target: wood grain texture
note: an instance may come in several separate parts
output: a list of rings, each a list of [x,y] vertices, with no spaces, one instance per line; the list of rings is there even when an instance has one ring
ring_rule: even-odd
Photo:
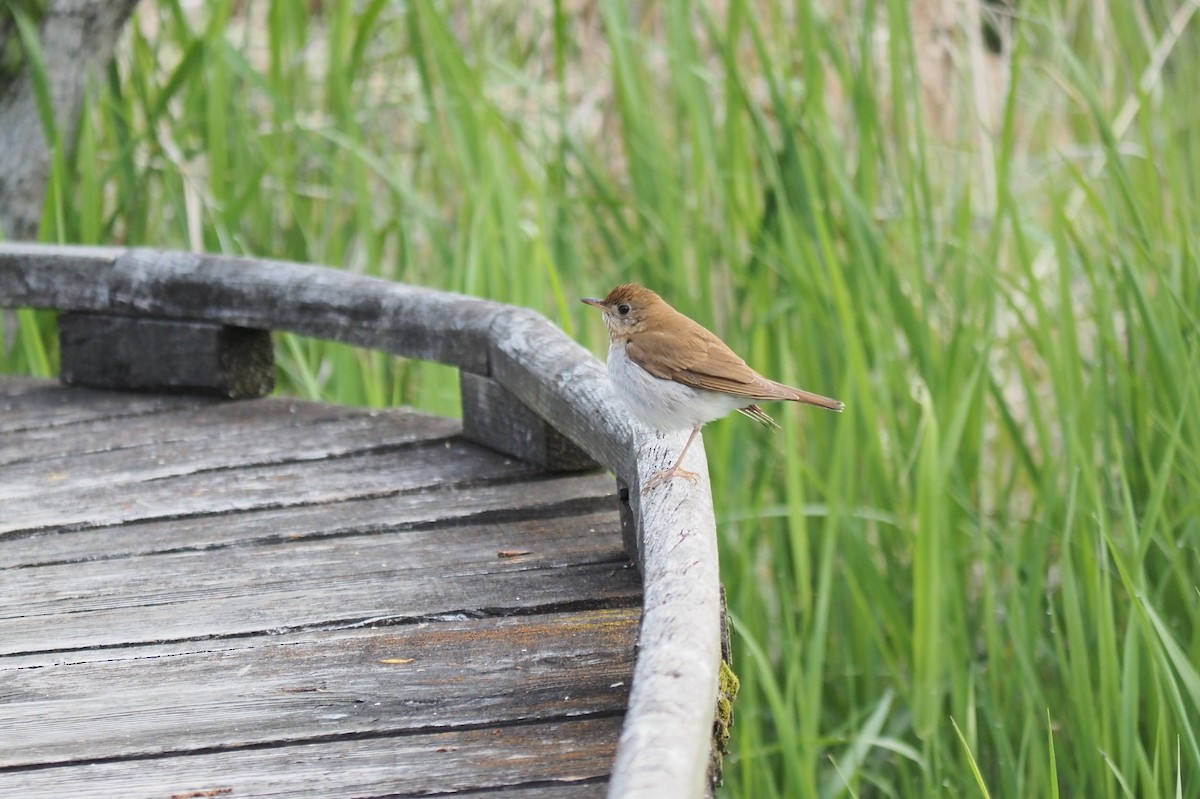
[[[284,330],[454,365],[473,373],[493,377],[605,467],[623,475],[632,473],[628,417],[595,359],[544,318],[532,312],[451,293],[419,288],[305,264],[164,251],[87,248],[0,243],[0,307],[36,307],[197,320],[267,330]]]
[[[30,503],[49,502],[62,495],[84,498],[86,489],[109,489],[108,494],[127,484],[190,477],[193,483],[212,472],[241,468],[281,466],[376,454],[393,461],[437,457],[427,450],[445,446],[459,430],[457,422],[403,410],[338,416],[333,408],[270,400],[265,407],[250,408],[244,403],[227,403],[187,412],[123,419],[118,424],[102,423],[82,429],[54,428],[60,454],[36,459],[37,448],[47,446],[39,437],[11,433],[0,450],[0,500],[25,498]],[[484,454],[494,461],[504,460],[472,448],[471,455]],[[8,509],[21,508],[19,500]]]
[[[595,469],[599,465],[568,438],[539,416],[496,381],[487,377],[463,372],[460,377],[463,417],[463,434],[467,439],[535,464],[549,471],[571,471]]]
[[[28,383],[28,379],[0,375],[0,384],[10,387],[8,392],[0,396],[0,440],[0,454],[6,450],[8,435],[14,432],[29,430],[49,430],[48,440],[53,440],[56,435],[55,427],[106,418],[117,419],[156,413],[168,410],[180,410],[198,407],[216,402],[214,398],[186,395],[132,394],[101,391],[79,388],[72,392],[63,392],[55,384],[42,380],[36,381],[36,387]],[[52,446],[47,452],[55,452]]]
[[[627,566],[610,512],[585,517],[406,531],[262,546],[176,552],[153,556],[51,565],[8,572],[0,602],[0,655],[116,646],[160,641],[228,637],[323,626],[408,623],[445,614],[527,614],[545,609],[577,605],[625,605],[640,600],[637,574]],[[530,553],[517,557],[502,557],[498,553],[511,549]]]
[[[39,668],[6,668],[0,659],[0,676],[6,684],[0,717],[0,771],[68,762],[146,758],[178,753],[368,736],[393,736],[464,727],[499,727],[576,716],[621,715],[627,698],[639,609],[626,608],[575,613],[551,613],[535,616],[430,622],[356,630],[311,631],[260,637],[244,642],[203,641],[191,651],[150,655],[136,647],[108,650],[108,660],[76,663],[69,656]],[[608,749],[615,750],[616,730]]]
[[[446,436],[458,430],[454,421],[415,415],[404,409],[367,412],[357,409],[283,398],[262,400],[262,404],[199,401],[190,394],[171,403],[159,402],[147,405],[139,402],[144,395],[115,392],[73,390],[67,393],[54,388],[37,395],[44,404],[36,412],[22,411],[28,418],[23,429],[5,432],[0,441],[0,466],[22,462],[30,463],[157,447],[168,449],[183,445],[192,446],[225,447],[227,456],[237,457],[236,450],[230,452],[229,440],[246,441],[246,448],[267,452],[280,447],[269,443],[278,435],[295,442],[294,429],[308,427],[320,429],[330,424],[343,430],[358,430],[378,425],[386,430],[409,420],[416,430],[422,418],[443,426]],[[0,414],[4,413],[5,398],[0,396]],[[5,477],[11,479],[15,472],[5,470]]]
[[[274,386],[274,354],[269,331],[202,322],[75,312],[58,315],[62,382],[73,385],[132,390],[211,393],[226,398],[250,398],[266,396]]]
[[[681,796],[698,797],[711,793],[708,772],[720,666],[720,593],[716,534],[706,456],[701,440],[688,450],[683,467],[698,473],[696,484],[683,480],[668,481],[640,499],[638,507],[644,593],[644,615],[638,643],[639,651],[627,716],[610,785],[610,797],[654,799],[669,789]],[[638,486],[656,471],[669,466],[686,440],[687,432],[663,436],[644,431],[638,438]]]
[[[644,496],[639,489],[653,473],[669,467],[684,444],[686,434],[659,435],[632,419],[615,394],[604,368],[567,338],[553,336],[554,327],[536,314],[515,310],[503,319],[502,334],[493,338],[493,376],[541,416],[568,433],[590,455],[613,470],[632,488],[627,496],[637,530],[637,554],[643,576],[645,608],[633,692],[610,787],[611,797],[703,796],[709,793],[708,769],[720,657],[719,567],[707,461],[701,440],[691,446],[684,466],[702,476],[695,484],[675,479]]]
[[[448,363],[490,378],[629,486],[627,518],[633,522],[647,605],[635,689],[612,784],[612,796],[703,796],[719,659],[719,620],[715,532],[707,478],[695,485],[677,479],[643,497],[640,488],[647,476],[669,465],[683,440],[654,436],[632,419],[611,388],[603,366],[549,322],[534,312],[303,265],[192,254],[0,244],[0,306],[28,306],[187,318],[270,330],[281,329]],[[343,457],[354,462],[344,469],[330,468],[330,487],[315,491],[282,491],[283,508],[393,496],[523,479],[519,468],[492,461],[461,469],[444,479],[424,479],[428,467],[389,466],[382,452]],[[269,465],[222,502],[205,495],[215,488],[212,476],[187,475],[152,499],[171,515],[271,510],[270,496],[301,476],[303,464]],[[44,513],[27,504],[15,522],[0,514],[0,525],[22,536],[39,535],[61,528],[165,518],[151,506],[119,507],[97,487],[72,509],[60,494]],[[352,475],[395,469],[383,480],[356,487]],[[694,445],[687,466],[706,475],[703,449]],[[0,402],[0,430],[21,424],[6,418]],[[461,456],[474,458],[464,444]]]
[[[6,244],[0,246],[0,307],[24,306],[196,320],[267,330],[283,330],[372,348],[400,355],[452,364],[480,374],[487,374],[487,332],[493,317],[504,308],[496,303],[305,264],[168,251],[145,250],[52,248]]]
[[[188,799],[256,797],[263,799],[354,799],[440,795],[499,797],[506,799],[593,799],[604,795],[606,775],[612,761],[612,747],[596,743],[615,738],[620,718],[601,717],[519,725],[500,729],[472,729],[286,745],[269,748],[243,748],[139,761],[119,760],[0,773],[0,794],[25,799],[61,799],[66,796],[115,797],[122,799]]]
[[[25,568],[158,553],[202,551],[206,549],[262,546],[275,543],[325,539],[349,535],[428,529],[451,524],[496,523],[518,519],[543,519],[597,512],[614,506],[612,478],[592,473],[539,480],[477,484],[466,490],[456,485],[443,485],[420,491],[365,498],[352,498],[344,502],[261,508],[224,515],[217,525],[206,515],[145,521],[97,528],[63,526],[10,537],[0,547],[0,568]]]
[[[216,468],[145,482],[133,493],[119,474],[108,484],[62,489],[53,485],[59,473],[48,474],[51,484],[36,494],[5,499],[0,515],[0,534],[66,527],[104,526],[146,520],[277,507],[318,504],[428,490],[442,486],[462,486],[532,475],[531,466],[487,452],[457,439],[410,448],[402,453],[388,452],[357,454],[324,461],[299,461],[240,468],[236,474]],[[442,461],[440,449],[448,450],[452,458]]]
[[[11,423],[0,462],[0,519],[10,530],[0,544],[0,795],[167,796],[230,789],[242,796],[382,796],[450,792],[516,796],[599,796],[605,791],[630,685],[640,613],[641,579],[624,554],[613,478],[599,473],[552,475],[461,440],[458,423],[405,410],[372,411],[277,399],[214,403],[87,391],[24,379],[0,378],[0,401]]]
[[[312,505],[434,489],[440,486],[467,486],[534,475],[534,468],[455,438],[421,442],[393,449],[339,454],[322,460],[302,451],[300,459],[244,465],[233,471],[205,462],[199,468],[168,476],[161,472],[179,469],[179,465],[144,461],[104,483],[66,467],[46,473],[46,482],[39,490],[5,498],[0,510],[0,535],[64,527],[102,526],[154,519],[298,505]],[[116,451],[113,460],[122,461],[127,454]],[[130,491],[130,483],[140,483],[137,491]]]

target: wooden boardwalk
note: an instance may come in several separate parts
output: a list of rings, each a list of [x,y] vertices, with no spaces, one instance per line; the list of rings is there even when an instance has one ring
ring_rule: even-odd
[[[526,797],[603,797],[630,691],[641,608],[641,580],[623,550],[615,481],[603,472],[552,474],[461,439],[458,422],[405,410],[372,411],[280,399],[221,401],[192,396],[95,391],[24,378],[0,377],[0,796],[177,797],[238,796],[335,797],[410,796],[432,792]]]
[[[304,264],[189,252],[0,242],[0,308],[55,309],[63,384],[0,377],[0,796],[404,796],[444,793],[644,799],[712,797],[737,684],[729,678],[711,491],[702,441],[691,447],[684,465],[699,477],[643,490],[649,477],[673,462],[686,436],[660,437],[632,420],[598,360],[533,310]],[[461,389],[462,424],[402,410],[375,412],[272,399],[275,332],[310,336],[457,368]]]

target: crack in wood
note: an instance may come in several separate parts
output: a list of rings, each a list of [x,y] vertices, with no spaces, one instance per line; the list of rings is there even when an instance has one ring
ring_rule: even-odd
[[[293,746],[354,741],[400,739],[451,732],[490,731],[499,728],[516,728],[586,720],[620,718],[624,716],[624,709],[616,710],[600,710],[531,717],[516,717],[477,722],[454,723],[443,725],[429,725],[382,730],[370,730],[276,739],[265,741],[165,750],[90,758],[70,759],[0,766],[0,774],[40,771],[55,768],[151,761],[184,756],[200,756],[224,753],[269,750]]]
[[[187,643],[242,641],[301,633],[342,632],[356,630],[506,618],[531,617],[543,615],[641,607],[641,594],[635,592],[625,595],[554,602],[524,606],[501,606],[449,609],[427,614],[404,614],[324,620],[319,622],[281,626],[275,628],[141,641],[129,641],[0,653],[0,670],[5,660],[38,655],[52,655],[158,646]],[[632,567],[626,559],[614,559],[587,565],[620,564],[624,568]],[[155,603],[163,606],[170,603]]]
[[[390,522],[297,534],[291,533],[260,536],[250,540],[240,540],[199,545],[181,545],[155,549],[151,552],[127,552],[25,562],[7,566],[0,565],[0,571],[27,569],[104,561],[111,561],[149,555],[169,555],[187,553],[213,552],[241,547],[267,547],[287,543],[332,540],[356,536],[425,531],[479,525],[537,520],[546,521],[602,512],[610,509],[613,497],[608,494],[588,497],[578,497],[540,505],[519,506],[485,510],[460,516],[407,522]],[[4,536],[8,540],[47,535],[47,531],[23,531]],[[104,527],[56,531],[68,535],[104,530]],[[377,497],[349,499],[345,503],[375,500]],[[155,524],[172,519],[153,519],[143,523]],[[257,513],[258,509],[236,512],[246,514]],[[129,525],[110,525],[114,527],[129,527]],[[204,517],[188,516],[190,520]],[[293,509],[304,506],[287,506]]]

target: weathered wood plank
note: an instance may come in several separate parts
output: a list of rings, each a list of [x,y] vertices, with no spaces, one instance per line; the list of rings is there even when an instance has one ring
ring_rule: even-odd
[[[92,313],[62,313],[58,319],[61,359],[61,378],[65,384],[131,390],[187,391],[213,394],[228,398],[264,397],[274,386],[274,354],[269,331],[210,323]]]
[[[571,441],[531,410],[500,384],[490,378],[463,371],[460,380],[463,415],[463,435],[467,439],[530,462],[550,471],[594,470],[599,465]]]
[[[241,467],[323,460],[443,441],[461,430],[457,421],[406,410],[379,412],[332,412],[332,406],[305,406],[284,401],[260,403],[231,402],[186,413],[158,414],[149,419],[123,421],[122,425],[99,424],[77,435],[60,429],[63,438],[71,438],[56,455],[36,457],[39,447],[44,453],[47,444],[37,436],[30,447],[20,435],[5,436],[0,446],[0,510],[10,498],[77,492],[95,486],[111,487]]]
[[[487,301],[304,264],[170,251],[68,248],[7,244],[0,246],[0,307],[38,307],[199,320],[266,330],[284,330],[458,366],[480,374],[487,374],[487,333],[493,318],[505,306]]]
[[[671,481],[643,497],[640,488],[651,474],[670,465],[683,445],[683,435],[658,436],[634,421],[616,397],[603,367],[536,313],[514,310],[507,314],[492,341],[492,376],[601,463],[614,470],[629,488],[630,515],[637,520],[637,556],[644,576],[646,614],[639,640],[640,650],[629,714],[610,785],[611,797],[703,796],[708,792],[707,776],[720,656],[719,627],[719,581],[715,532],[705,452],[700,441],[689,450],[686,466],[701,475],[699,482]]]
[[[46,430],[106,418],[116,419],[200,407],[219,402],[216,398],[193,395],[133,394],[78,388],[68,391],[55,382],[37,380],[35,385],[26,382],[21,389],[0,396],[0,434],[24,431]]]
[[[551,518],[614,509],[613,478],[599,472],[511,483],[472,485],[468,491],[455,486],[440,486],[424,491],[333,503],[252,510],[222,515],[218,524],[209,516],[175,518],[93,529],[54,529],[8,539],[0,547],[0,569],[69,563],[167,552],[196,551],[221,547],[253,547],[267,544],[483,522],[496,523],[513,519]]]
[[[451,569],[420,575],[402,575],[374,570],[367,577],[377,580],[412,579],[390,592],[366,578],[333,583],[312,579],[297,587],[274,586],[249,600],[251,589],[189,599],[177,598],[169,606],[149,607],[132,602],[125,606],[89,609],[72,618],[40,608],[38,614],[0,620],[6,636],[0,643],[0,655],[50,651],[68,651],[88,647],[187,639],[198,640],[215,635],[252,635],[265,631],[374,624],[410,623],[416,620],[468,614],[526,614],[589,606],[618,607],[636,603],[641,595],[632,572],[612,562],[577,566],[563,566],[519,572],[515,568],[491,572],[480,569],[466,575]],[[123,625],[136,625],[137,629],[123,629]]]
[[[0,700],[0,770],[36,765],[158,755],[340,737],[420,732],[432,729],[480,725],[502,727],[513,722],[622,712],[627,697],[639,612],[637,607],[513,618],[452,621],[337,632],[312,632],[240,640],[240,647],[142,658],[136,649],[112,650],[110,660],[15,669],[0,668],[6,690]]]
[[[375,575],[408,582],[424,571],[482,575],[593,563],[618,563],[623,560],[615,521],[610,510],[575,517],[516,520],[401,530],[391,534],[377,533],[295,541],[283,540],[255,547],[222,548],[53,565],[16,570],[6,575],[4,593],[0,595],[0,622],[31,615],[74,614],[117,607],[156,606],[204,598],[226,599],[248,591],[298,591],[311,588],[318,593],[321,582],[367,583]],[[514,549],[529,551],[520,557],[501,557],[496,553]],[[215,629],[213,634],[227,634],[232,631]]]
[[[95,285],[104,283],[99,277],[111,269],[117,256],[126,250],[111,247],[46,245],[24,242],[4,242],[0,248],[0,305],[7,307],[43,307],[70,310],[73,303],[95,294]],[[31,301],[40,298],[63,298],[68,304],[39,306]],[[92,281],[85,280],[88,274],[94,275]]]
[[[691,797],[710,795],[708,771],[716,706],[720,660],[720,594],[716,531],[704,443],[698,440],[689,450],[683,466],[698,473],[697,481],[672,480],[639,499],[638,507],[645,610],[639,638],[639,652],[627,715],[609,788],[609,796],[625,799],[655,799],[667,794]],[[670,464],[685,442],[687,432],[665,436],[639,436],[636,460],[638,475],[632,483],[641,486],[653,472]]]
[[[564,433],[630,488],[628,518],[635,520],[647,589],[647,610],[629,719],[611,785],[613,796],[702,796],[716,690],[715,670],[719,654],[715,545],[709,488],[675,481],[643,497],[639,489],[647,475],[669,464],[679,444],[671,437],[650,440],[615,398],[599,364],[537,314],[488,304],[464,305],[459,298],[386,284],[371,286],[365,279],[343,274],[325,282],[322,271],[294,265],[194,256],[34,248],[0,244],[0,304],[32,305],[197,318],[266,329],[286,329],[449,363],[491,378]],[[267,307],[273,302],[290,303],[289,292],[302,284],[298,303],[279,311]],[[703,450],[693,446],[687,466],[703,465]],[[182,310],[198,305],[208,309],[199,317]],[[331,312],[325,313],[330,296],[336,297]]]
[[[50,486],[35,494],[5,499],[0,507],[0,534],[70,526],[100,526],[144,520],[285,506],[336,502],[456,485],[465,486],[532,475],[535,467],[504,457],[456,438],[390,452],[357,454],[341,458],[198,472],[140,483],[129,483],[116,474],[108,485],[62,490]]]
[[[271,398],[255,402],[217,402],[179,407],[161,407],[153,413],[116,417],[105,415],[42,427],[31,427],[5,433],[0,440],[0,481],[12,474],[5,466],[17,462],[52,461],[58,458],[155,445],[160,446],[182,442],[190,443],[215,438],[239,438],[248,435],[268,440],[279,431],[331,422],[367,427],[381,415],[407,416],[416,412],[403,409],[376,411],[290,399]],[[429,419],[435,429],[450,420],[420,414],[417,419]],[[458,424],[450,423],[443,434],[454,434]],[[80,393],[76,389],[58,388],[68,396]],[[380,426],[391,427],[386,418]]]
[[[40,378],[18,375],[8,375],[0,374],[0,403],[5,397],[14,396],[31,391],[44,389],[47,385],[51,385],[50,381]]]
[[[612,741],[621,719],[600,717],[490,729],[466,730],[280,746],[165,757],[147,761],[102,762],[24,771],[0,772],[0,794],[31,799],[57,799],[70,795],[119,799],[195,799],[197,790],[211,792],[199,796],[298,799],[362,799],[433,794],[500,796],[513,799],[593,799],[604,794],[604,780],[612,763]]]
[[[460,295],[413,287],[310,265],[189,253],[146,250],[86,249],[5,244],[0,245],[0,306],[27,306],[200,320],[267,330],[285,330],[456,365],[475,374],[491,375],[607,467],[627,475],[630,454],[627,415],[613,395],[595,359],[538,314]],[[493,373],[491,359],[498,354],[506,356],[506,374]]]
[[[497,615],[567,607],[575,604],[624,605],[640,597],[639,580],[621,550],[617,525],[610,511],[574,519],[531,520],[282,543],[260,547],[212,550],[57,565],[7,571],[0,600],[0,655],[261,633],[265,631],[409,621],[447,614]],[[512,550],[529,553],[514,558],[499,555]]]

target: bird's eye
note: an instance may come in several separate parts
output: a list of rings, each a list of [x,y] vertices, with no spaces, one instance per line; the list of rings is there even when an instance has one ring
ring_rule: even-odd
[[[628,314],[631,309],[630,305],[626,304],[619,304],[617,310],[619,315],[624,316]]]

